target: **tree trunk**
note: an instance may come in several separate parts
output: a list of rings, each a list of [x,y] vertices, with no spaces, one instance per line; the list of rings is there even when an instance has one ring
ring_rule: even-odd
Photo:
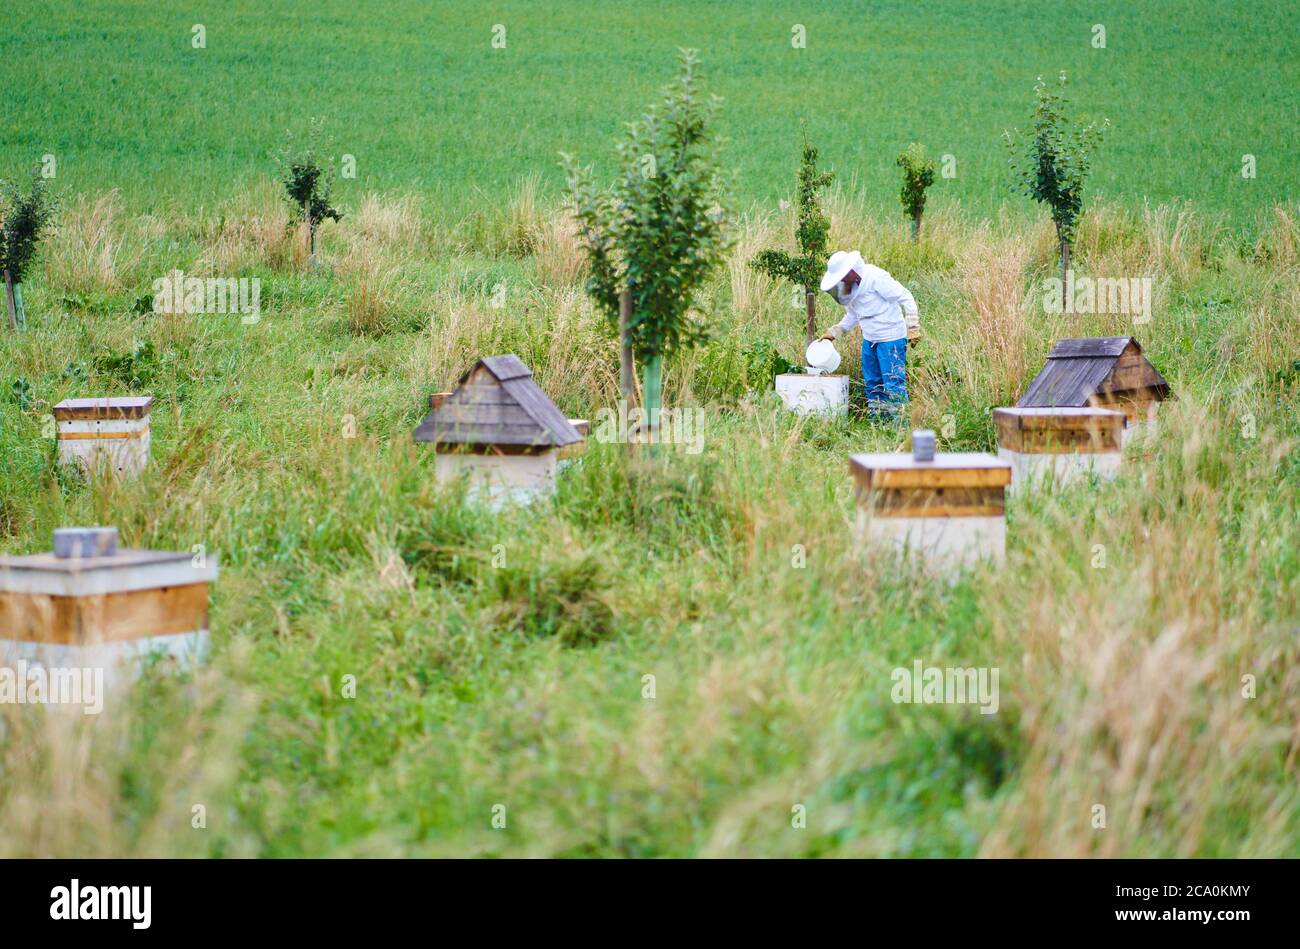
[[[650,447],[650,453],[653,457],[658,454],[658,446],[660,434],[660,420],[662,389],[662,368],[661,357],[655,355],[646,361],[643,371],[643,392],[644,396],[643,413],[643,430],[647,431]]]
[[[810,345],[817,339],[816,310],[816,297],[814,292],[810,291],[806,295],[806,344]]]
[[[630,406],[634,398],[635,380],[631,337],[632,305],[631,291],[623,290],[619,296],[619,311],[620,395],[626,405]]]
[[[921,228],[921,220],[922,216],[920,212],[918,212],[912,217],[911,226],[911,235],[914,242],[919,241],[919,237]]]
[[[1068,241],[1062,238],[1059,245],[1060,250],[1062,293],[1062,313],[1068,313],[1069,309],[1067,305],[1068,285],[1068,279],[1070,263],[1070,247]]]
[[[14,287],[10,270],[6,267],[4,271],[5,294],[7,313],[9,323],[12,329],[16,331],[18,327],[13,289]]]
[[[304,220],[307,230],[307,238],[309,254],[308,259],[309,266],[314,266],[315,262],[315,233],[311,215],[310,205],[310,201],[304,201],[303,206]]]

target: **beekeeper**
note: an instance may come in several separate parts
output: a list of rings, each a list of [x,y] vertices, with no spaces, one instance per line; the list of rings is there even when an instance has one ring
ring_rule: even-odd
[[[820,285],[845,309],[845,317],[821,338],[833,341],[857,326],[862,332],[861,364],[869,411],[874,417],[893,417],[908,399],[906,384],[906,359],[908,343],[916,343],[920,338],[918,308],[913,295],[884,269],[866,263],[858,251],[838,251],[831,256]]]

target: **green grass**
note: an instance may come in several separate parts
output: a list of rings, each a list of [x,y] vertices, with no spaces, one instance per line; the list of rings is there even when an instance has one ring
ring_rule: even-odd
[[[1292,739],[1300,542],[1296,229],[1281,222],[1247,255],[1219,229],[1193,227],[1155,270],[1164,291],[1142,340],[1181,398],[1165,407],[1166,433],[1151,459],[1131,459],[1121,481],[1011,504],[1007,567],[977,570],[953,587],[852,551],[848,452],[899,448],[905,430],[862,421],[799,424],[776,409],[764,378],[747,379],[745,351],[760,338],[794,352],[803,319],[777,287],[750,291],[724,275],[709,286],[701,308],[717,314],[712,343],[668,367],[668,401],[705,409],[705,452],[630,465],[621,446],[593,444],[546,505],[495,513],[435,486],[430,454],[408,440],[430,392],[447,387],[477,353],[521,352],[565,411],[590,417],[615,394],[611,340],[574,286],[539,282],[548,262],[530,253],[503,258],[450,237],[375,245],[364,217],[327,231],[320,272],[298,272],[272,249],[262,253],[266,311],[253,327],[226,316],[155,317],[130,310],[131,293],[85,290],[97,311],[67,304],[75,219],[59,232],[29,290],[30,330],[0,336],[1,383],[26,378],[28,407],[0,397],[0,532],[10,553],[45,549],[55,525],[112,522],[130,544],[188,551],[197,543],[222,558],[212,617],[216,655],[196,678],[151,674],[130,699],[91,724],[6,705],[0,751],[0,836],[5,854],[889,855],[1062,854],[1296,854],[1300,814]],[[1052,269],[1050,237],[1012,230],[999,237],[957,218],[937,220],[919,249],[907,243],[902,222],[861,219],[842,208],[837,226],[873,236],[868,249],[923,290],[927,343],[913,356],[911,424],[954,427],[944,449],[989,449],[998,390],[1024,388],[1053,337],[1134,330],[1123,317],[1046,317],[1031,306],[1024,328],[1006,322],[1006,351],[1024,356],[1018,370],[980,341],[975,312],[1010,313],[981,275],[1013,259],[1020,294]],[[58,471],[41,425],[50,405],[67,396],[132,391],[155,394],[153,465],[137,483],[89,486]],[[1001,669],[1001,710],[991,718],[964,707],[892,705],[890,670],[914,662]],[[1077,266],[1104,274],[1168,241],[1168,231],[1110,208],[1084,220]],[[424,299],[427,320],[360,335],[347,329],[353,261],[370,252],[399,268],[381,303],[399,312]],[[168,222],[146,241],[131,218],[113,224],[114,242],[142,273],[202,257],[213,232],[188,220]],[[443,258],[501,261],[517,306],[503,315],[476,282],[444,284]],[[1093,804],[1108,806],[1107,831],[1089,827]],[[1257,698],[1239,696],[1244,673],[1258,677]],[[205,805],[208,827],[191,829],[194,805]],[[1106,569],[1091,567],[1096,543],[1107,547]],[[506,805],[507,827],[492,828],[495,805]],[[790,827],[794,806],[806,808],[807,827]]]
[[[306,12],[283,0],[198,3],[176,12],[146,2],[37,2],[18,4],[0,41],[0,74],[6,91],[0,174],[13,174],[48,152],[58,157],[60,188],[73,192],[118,187],[133,207],[208,204],[264,172],[287,127],[303,132],[310,116],[326,117],[337,151],[357,158],[358,178],[341,191],[419,189],[450,214],[469,198],[491,201],[529,174],[540,173],[548,194],[562,184],[556,156],[563,149],[591,161],[608,161],[610,139],[672,77],[676,47],[699,47],[711,89],[726,100],[722,123],[741,200],[771,203],[791,190],[801,124],[843,181],[876,206],[897,210],[897,153],[912,139],[957,159],[957,178],[938,182],[931,200],[984,213],[1009,200],[1001,132],[1028,120],[1035,77],[1069,71],[1078,108],[1113,122],[1089,191],[1133,206],[1179,199],[1248,220],[1253,212],[1294,197],[1300,182],[1294,151],[1300,31],[1286,3],[1218,4],[1192,0],[1154,5],[997,2],[989,4],[821,3],[794,11],[773,3],[552,4],[322,1]],[[1258,178],[1241,179],[1242,154],[1257,156]],[[791,28],[798,22],[807,29],[807,48],[791,48]],[[191,48],[191,26],[205,26],[207,49]],[[1106,49],[1091,47],[1094,23],[1106,26]],[[506,26],[506,48],[491,48],[493,25]]]
[[[169,15],[145,4],[23,5],[0,42],[6,173],[49,150],[59,155],[59,222],[24,284],[30,329],[0,333],[0,551],[43,551],[58,525],[117,524],[127,545],[216,553],[211,663],[187,677],[154,670],[96,720],[0,704],[0,855],[1121,856],[1299,856],[1297,618],[1300,614],[1300,234],[1294,213],[1294,25],[1281,11],[1194,3],[1147,11],[1020,4],[983,9],[818,5],[803,13],[810,49],[789,49],[790,16],[760,4],[541,5],[317,4],[315,21],[278,3],[221,3]],[[909,357],[911,417],[903,424],[797,421],[776,406],[765,367],[802,349],[803,309],[744,265],[748,253],[790,240],[791,212],[752,213],[738,224],[739,250],[697,301],[712,338],[666,365],[666,402],[705,411],[704,452],[630,461],[623,446],[592,444],[546,504],[494,512],[436,484],[431,453],[409,439],[433,392],[448,388],[478,355],[517,352],[566,413],[590,418],[617,398],[615,341],[583,295],[574,249],[555,205],[558,149],[604,159],[619,127],[670,77],[674,47],[700,46],[723,112],[742,205],[791,191],[800,117],[844,181],[831,206],[834,246],[855,246],[917,293],[926,339]],[[1176,392],[1151,455],[1127,459],[1121,479],[1009,504],[1007,565],[971,571],[952,586],[853,547],[849,452],[900,450],[909,426],[949,429],[941,450],[993,449],[992,408],[1016,399],[1059,336],[1136,334]],[[1044,214],[993,215],[1004,185],[998,132],[1027,115],[1034,76],[1069,68],[1080,104],[1113,122],[1074,255],[1079,274],[1153,277],[1153,320],[1043,314],[1039,281],[1055,272],[1054,243]],[[153,393],[153,463],[137,482],[90,485],[56,467],[45,419],[63,397]],[[319,271],[296,257],[266,153],[307,114],[330,116],[340,151],[358,155],[360,179],[339,186],[347,217],[322,229]],[[262,321],[149,313],[150,284],[169,269],[262,279]],[[915,662],[1000,669],[1000,710],[893,704],[890,672]],[[892,157],[911,138],[959,155],[959,178],[938,183],[920,244],[907,240]],[[1244,151],[1260,156],[1257,181],[1236,174]],[[188,49],[191,23],[208,26],[208,50]],[[1107,24],[1109,50],[1090,49],[1091,23]],[[845,370],[859,378],[854,340],[841,343]],[[508,25],[508,49],[489,49],[494,22]],[[846,89],[860,109],[822,107]]]

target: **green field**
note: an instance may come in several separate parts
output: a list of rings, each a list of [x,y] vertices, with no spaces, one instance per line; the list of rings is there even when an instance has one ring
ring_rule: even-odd
[[[1300,30],[1289,4],[1133,3],[817,3],[801,8],[763,2],[562,3],[318,2],[308,8],[279,0],[195,3],[178,12],[148,2],[27,2],[11,10],[0,45],[6,104],[0,123],[0,174],[11,174],[48,152],[60,159],[59,181],[70,190],[120,188],[133,206],[153,206],[166,197],[185,209],[231,194],[266,171],[268,150],[313,115],[327,119],[339,152],[357,156],[357,190],[419,189],[451,212],[467,199],[488,201],[533,173],[554,193],[562,182],[556,158],[561,149],[604,160],[610,137],[670,79],[677,47],[699,48],[714,91],[726,101],[722,122],[741,199],[768,202],[785,193],[802,126],[843,178],[877,207],[896,200],[894,157],[912,139],[956,159],[957,176],[936,187],[934,201],[984,213],[1007,200],[1001,132],[1024,121],[1035,77],[1068,71],[1081,110],[1110,120],[1116,133],[1096,165],[1095,191],[1133,206],[1177,200],[1241,215],[1294,198],[1300,183],[1294,132],[1300,119]],[[1241,179],[1242,155],[1256,155],[1257,179]],[[206,49],[191,48],[192,25],[206,27]],[[806,49],[791,48],[793,25],[806,27]],[[1106,28],[1106,49],[1092,48],[1094,23]],[[491,47],[495,24],[505,26],[505,49]]]
[[[45,551],[56,526],[113,523],[127,545],[216,554],[211,662],[191,675],[156,669],[98,718],[0,703],[0,856],[1300,856],[1300,231],[1296,210],[1297,27],[1286,5],[1159,4],[810,5],[796,16],[771,4],[200,3],[172,15],[147,2],[79,4],[21,3],[0,35],[0,174],[14,176],[48,152],[58,157],[56,224],[25,284],[29,329],[14,334],[0,321],[0,553]],[[617,398],[617,344],[583,292],[582,260],[560,200],[559,150],[606,163],[621,125],[658,96],[681,45],[699,46],[721,113],[740,211],[735,252],[697,300],[711,339],[666,365],[666,402],[705,413],[704,451],[630,459],[624,445],[593,443],[546,504],[495,512],[435,483],[432,453],[409,438],[429,404],[482,355],[516,352],[566,414],[590,418]],[[994,449],[991,408],[1015,402],[1058,337],[1134,334],[1173,388],[1154,447],[1127,458],[1121,478],[1009,503],[1007,564],[970,571],[952,586],[853,547],[849,452],[903,450],[911,427],[940,430],[942,451]],[[874,424],[862,413],[856,338],[839,343],[855,385],[849,419],[801,422],[778,408],[764,352],[801,353],[802,311],[745,263],[758,249],[788,245],[800,118],[841,181],[830,203],[833,247],[856,247],[913,289],[926,336],[909,360],[910,419]],[[1045,315],[1039,282],[1056,271],[1047,215],[1008,194],[1000,131],[1027,119],[1035,76],[1069,70],[1078,106],[1110,121],[1074,252],[1080,275],[1152,277],[1152,317]],[[132,392],[154,395],[152,465],[138,482],[89,484],[59,468],[46,419],[62,398]],[[307,267],[268,155],[311,115],[327,117],[336,152],[357,156],[359,177],[336,184],[345,219],[323,226],[319,268]],[[152,282],[170,270],[262,280],[262,319],[149,313]],[[891,702],[891,670],[915,663],[1000,669],[1000,709]],[[912,139],[958,157],[958,177],[936,183],[921,242],[910,241],[897,201],[896,153]],[[1108,49],[1090,48],[1092,23],[1107,25]],[[790,49],[791,25],[808,27],[808,49]],[[189,48],[192,24],[207,26],[207,50]],[[1241,178],[1241,154],[1257,155],[1258,178]],[[507,25],[507,49],[490,48],[492,24]]]

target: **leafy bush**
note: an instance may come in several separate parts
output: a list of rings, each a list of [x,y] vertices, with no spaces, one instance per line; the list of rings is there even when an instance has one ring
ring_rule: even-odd
[[[712,125],[721,100],[702,97],[697,88],[698,59],[692,50],[682,50],[680,78],[666,90],[661,106],[650,108],[640,120],[629,124],[626,140],[617,147],[618,177],[609,190],[600,189],[593,181],[591,169],[578,167],[571,156],[563,155],[573,209],[590,272],[585,289],[614,326],[618,325],[620,291],[630,292],[632,311],[627,343],[643,366],[644,404],[652,429],[658,427],[663,359],[679,349],[689,349],[706,339],[706,329],[689,316],[699,288],[723,261],[729,245],[728,215]]]
[[[35,254],[37,244],[50,223],[53,213],[53,207],[46,191],[44,179],[36,173],[29,192],[24,193],[14,184],[7,182],[0,184],[0,202],[4,207],[3,226],[0,230],[0,269],[8,270],[14,283],[21,283]]]
[[[508,566],[494,570],[493,592],[499,601],[488,609],[497,625],[531,637],[554,638],[569,646],[593,645],[608,638],[613,632],[614,613],[603,597],[605,573],[600,561],[591,555],[551,562],[535,557],[530,558],[526,567]]]
[[[138,389],[149,384],[156,376],[162,361],[152,342],[147,340],[143,342],[137,342],[132,350],[126,352],[101,354],[95,358],[95,366],[96,370],[117,380],[130,389]]]
[[[0,183],[0,209],[4,210],[0,231],[0,269],[6,276],[6,305],[19,328],[27,325],[21,289],[22,280],[35,253],[37,244],[50,222],[53,210],[45,189],[44,179],[37,173],[33,178],[30,192],[24,193],[12,183]]]
[[[767,390],[771,388],[775,376],[783,374],[802,371],[802,367],[796,365],[783,356],[773,344],[766,340],[758,340],[743,352],[747,384],[753,389]]]

